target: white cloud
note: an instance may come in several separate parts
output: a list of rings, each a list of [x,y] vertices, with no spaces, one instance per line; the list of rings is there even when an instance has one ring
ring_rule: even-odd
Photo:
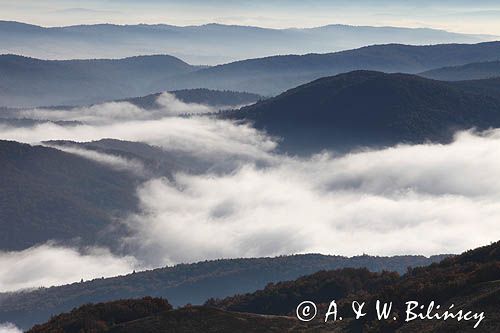
[[[22,330],[21,330],[14,325],[10,323],[0,323],[0,333],[22,333]]]
[[[99,277],[108,277],[131,273],[137,266],[137,261],[132,257],[116,257],[106,249],[100,248],[90,248],[80,251],[70,248],[58,246],[49,243],[18,252],[0,252],[0,291],[4,292],[36,287],[58,285],[82,280],[87,280]]]
[[[62,145],[46,144],[46,146],[50,147],[69,153],[73,154],[95,161],[99,163],[110,167],[113,169],[120,171],[126,171],[131,173],[137,176],[144,177],[147,173],[143,164],[141,161],[134,159],[128,159],[120,156],[108,154],[92,150],[84,149],[77,146],[71,145]]]
[[[27,143],[39,143],[52,140],[67,140],[83,142],[111,138],[123,140],[144,142],[160,146],[168,150],[174,150],[187,152],[213,159],[219,159],[224,155],[252,158],[257,155],[261,158],[265,158],[276,146],[275,142],[262,133],[247,125],[233,123],[229,121],[219,120],[197,115],[215,111],[210,107],[199,104],[185,103],[177,99],[173,94],[163,93],[157,99],[158,108],[153,110],[146,110],[126,102],[114,102],[67,110],[56,110],[36,109],[20,111],[19,117],[47,121],[36,126],[20,128],[8,126],[0,126],[0,138],[10,140]],[[74,125],[59,125],[55,121],[76,121],[81,123]],[[177,117],[189,113],[190,117]],[[97,159],[96,153],[92,158]],[[88,158],[90,153],[85,153]],[[104,161],[101,155],[100,161]]]
[[[87,124],[107,124],[132,120],[136,121],[141,120],[146,120],[159,119],[164,117],[188,114],[197,114],[210,113],[216,111],[214,108],[200,104],[192,103],[186,103],[176,98],[174,94],[164,92],[158,96],[156,102],[157,108],[146,110],[128,102],[111,102],[93,105],[88,107],[82,107],[67,109],[31,109],[18,111],[18,117],[40,120],[57,121],[75,121]]]
[[[248,165],[231,174],[221,175],[177,175],[174,183],[157,179],[144,184],[139,190],[144,213],[131,217],[128,224],[136,233],[128,242],[135,245],[136,255],[142,260],[152,264],[188,262],[211,258],[263,256],[294,253],[317,252],[329,254],[356,255],[366,253],[381,255],[457,253],[500,239],[500,230],[496,224],[500,215],[500,182],[496,176],[500,171],[500,138],[497,132],[483,138],[465,132],[451,145],[431,145],[401,146],[384,150],[356,153],[341,157],[322,155],[307,159],[278,158],[271,167],[259,168]]]
[[[82,107],[71,109],[32,109],[19,111],[19,117],[41,120],[58,121],[75,121],[93,124],[99,124],[120,121],[124,121],[130,119],[147,119],[152,117],[153,112],[149,112],[130,103],[126,102],[111,102],[87,107]]]
[[[252,157],[257,156],[265,157],[269,151],[275,148],[277,144],[261,133],[247,125],[237,125],[228,121],[216,120],[205,117],[194,117],[188,118],[169,117],[156,120],[132,121],[118,122],[113,124],[99,125],[87,125],[63,126],[52,123],[45,123],[29,128],[0,127],[1,139],[11,140],[28,143],[37,143],[53,140],[71,140],[81,142],[109,138],[150,143],[171,150],[176,150],[190,152],[208,157],[219,158],[223,155],[231,155]]]
[[[193,103],[187,103],[180,101],[173,93],[164,92],[158,97],[156,102],[160,108],[161,113],[172,116],[186,114],[199,114],[208,113],[216,111],[214,108],[205,105]]]

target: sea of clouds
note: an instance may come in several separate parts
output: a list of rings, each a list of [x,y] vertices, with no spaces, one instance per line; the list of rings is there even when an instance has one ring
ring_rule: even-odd
[[[144,142],[164,149],[181,151],[214,164],[230,165],[221,171],[196,174],[178,171],[172,179],[150,177],[136,189],[142,208],[121,221],[131,232],[123,241],[125,254],[117,254],[105,249],[75,249],[51,243],[39,245],[23,251],[0,253],[0,291],[46,286],[128,273],[133,270],[209,259],[264,256],[310,252],[340,255],[359,255],[363,253],[374,255],[458,253],[499,239],[500,197],[500,130],[483,133],[461,132],[451,144],[402,145],[384,149],[359,151],[341,155],[329,152],[299,158],[276,153],[277,141],[247,124],[241,124],[201,115],[206,109],[202,106],[184,103],[169,95],[161,97],[161,110],[150,111],[125,103],[99,105],[65,112],[49,110],[31,110],[22,117],[52,120],[29,128],[2,127],[0,138],[35,144],[50,140],[92,141],[107,138]],[[119,170],[127,170],[134,174],[148,175],[145,165],[140,162],[77,147],[66,146],[58,148]],[[53,120],[79,120],[82,124],[58,125]],[[190,117],[178,116],[187,113],[197,114]]]

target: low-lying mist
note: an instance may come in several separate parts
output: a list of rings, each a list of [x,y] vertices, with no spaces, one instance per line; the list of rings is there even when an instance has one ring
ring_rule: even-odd
[[[302,159],[275,156],[271,166],[260,168],[250,163],[227,175],[196,175],[178,174],[174,182],[163,179],[150,180],[138,189],[144,213],[132,216],[127,222],[136,236],[126,241],[135,245],[134,253],[142,261],[153,265],[228,257],[249,257],[311,252],[348,255],[367,253],[380,255],[457,253],[498,239],[500,235],[496,226],[500,213],[500,182],[496,176],[500,171],[500,162],[497,157],[500,147],[500,138],[496,132],[483,137],[463,132],[451,145],[433,145],[401,146],[383,150],[362,152],[339,157],[324,154]]]
[[[0,252],[0,291],[11,291],[42,286],[51,286],[69,283],[101,277],[110,277],[122,274],[128,274],[138,265],[137,260],[131,256],[118,257],[112,254],[107,249],[99,248],[73,249],[49,243],[16,252]]]
[[[130,120],[143,120],[158,119],[163,117],[184,115],[187,114],[203,114],[215,112],[217,109],[213,107],[194,103],[185,103],[176,98],[174,94],[167,92],[163,92],[156,100],[156,107],[147,110],[128,102],[111,102],[84,107],[80,107],[64,109],[45,109],[41,108],[18,111],[17,117],[39,120],[58,121],[72,121],[83,122],[89,124],[104,124]]]
[[[136,269],[221,258],[266,256],[314,252],[339,255],[359,255],[365,253],[374,255],[458,253],[499,239],[500,197],[500,131],[495,130],[485,133],[461,132],[451,144],[402,145],[385,149],[358,151],[343,156],[327,152],[303,159],[274,153],[278,144],[275,140],[249,126],[203,116],[184,117],[170,116],[135,119],[135,115],[124,116],[130,106],[126,104],[123,115],[117,109],[106,115],[107,105],[91,107],[107,121],[64,116],[64,120],[85,120],[81,125],[62,126],[49,122],[29,128],[3,127],[0,132],[0,138],[30,143],[39,143],[49,140],[89,141],[110,138],[148,143],[169,150],[182,151],[214,164],[232,165],[223,172],[207,172],[203,174],[177,172],[172,179],[150,177],[137,188],[142,209],[121,221],[132,233],[124,240],[121,254],[112,254],[104,249],[88,249],[84,251],[47,244],[34,247],[21,252],[0,254],[0,291],[42,286],[126,273]],[[62,148],[66,151],[117,168],[124,168],[144,175],[146,166],[138,162],[76,148]],[[174,107],[183,113],[191,113],[188,104]]]

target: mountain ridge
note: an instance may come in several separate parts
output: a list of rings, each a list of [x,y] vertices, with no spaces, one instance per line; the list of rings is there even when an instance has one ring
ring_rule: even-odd
[[[253,58],[277,54],[303,54],[313,52],[325,53],[355,48],[368,45],[396,42],[420,45],[456,42],[471,43],[500,39],[495,36],[455,33],[437,29],[408,28],[402,27],[353,26],[334,24],[309,28],[286,28],[280,29],[252,26],[212,23],[197,25],[178,26],[166,24],[86,24],[67,26],[43,27],[31,24],[12,21],[0,21],[0,53],[8,52],[30,55],[38,58],[51,59],[65,59],[79,57],[88,58],[121,57],[139,54],[167,53],[185,59],[190,63],[214,65],[249,58]],[[254,41],[254,46],[246,43],[249,38]]]
[[[466,64],[461,66],[444,67],[420,73],[421,76],[433,79],[445,81],[458,81],[473,80],[486,79],[500,77],[500,61],[492,61],[488,62],[483,62]]]
[[[215,22],[210,22],[198,24],[179,25],[164,23],[136,23],[132,24],[128,23],[121,24],[117,23],[99,23],[77,24],[65,25],[47,26],[15,20],[0,20],[0,24],[8,24],[46,29],[54,29],[95,26],[115,26],[119,27],[138,26],[154,27],[159,26],[180,28],[193,27],[213,26],[232,27],[255,28],[269,30],[309,30],[333,27],[374,28],[391,28],[413,30],[424,30],[448,32],[448,33],[462,35],[485,35],[483,34],[465,33],[455,32],[451,32],[444,29],[424,27],[410,27],[386,25],[373,25],[333,23],[309,27],[291,27],[277,28],[254,25],[242,24],[230,24]],[[486,34],[488,36],[497,37],[499,36]]]
[[[293,280],[269,284],[263,289],[252,293],[236,295],[221,300],[211,299],[201,307],[188,306],[175,310],[152,308],[151,314],[142,311],[132,312],[134,322],[122,317],[118,326],[109,321],[110,311],[99,311],[102,321],[107,323],[107,327],[95,332],[164,332],[177,331],[232,332],[237,330],[243,332],[402,332],[472,332],[474,325],[479,325],[481,332],[497,332],[500,327],[499,305],[500,299],[500,242],[462,253],[426,267],[409,268],[404,275],[386,271],[374,273],[364,269],[347,268],[334,270],[325,270]],[[446,321],[436,319],[412,321],[406,320],[406,303],[410,300],[417,301],[425,315],[425,305],[433,304],[434,312],[443,313],[445,308],[452,314],[468,311],[482,314],[481,320],[458,320],[457,315]],[[85,306],[54,318],[45,324],[34,327],[30,332],[43,333],[72,321],[77,329],[88,329],[89,322],[83,322],[79,313],[95,313],[97,308],[116,308],[116,302]],[[317,310],[317,316],[307,323],[299,322],[296,316],[296,307],[305,300],[313,301]],[[387,320],[378,318],[375,311],[377,302],[392,302]],[[325,315],[333,299],[336,303],[336,309],[343,319],[325,321]],[[123,304],[137,304],[138,309],[143,309],[142,302],[153,302],[161,304],[161,300],[146,298],[142,300],[128,300]],[[364,315],[355,319],[352,306],[354,301],[363,303]],[[126,305],[122,311],[128,311]]]
[[[444,44],[419,46],[393,43],[367,46],[354,49],[330,53],[313,53],[302,55],[280,55],[243,60],[199,70],[180,79],[180,85],[189,84],[190,79],[199,81],[200,86],[215,89],[222,89],[226,86],[230,86],[237,90],[255,93],[267,96],[277,94],[294,87],[324,77],[357,70],[371,70],[392,73],[398,72],[414,74],[439,67],[459,65],[480,61],[489,61],[500,60],[500,42],[486,42],[475,44]]]
[[[374,257],[366,255],[348,258],[339,256],[331,256],[315,254],[307,254],[266,258],[230,259],[206,261],[193,264],[183,264],[106,279],[100,279],[51,288],[43,288],[38,290],[18,293],[0,294],[0,321],[10,321],[21,327],[26,328],[46,320],[51,316],[90,302],[100,302],[120,299],[150,296],[167,298],[172,305],[201,304],[210,298],[230,296],[236,293],[249,292],[262,288],[269,283],[292,279],[324,269],[332,269],[346,267],[365,267],[374,271],[390,270],[404,272],[410,266],[421,266],[442,260],[446,255],[429,257],[417,256]]]
[[[352,321],[346,331],[401,332],[470,332],[473,324],[454,321],[441,322],[430,320],[414,321],[410,323],[404,322],[406,303],[411,300],[416,301],[420,304],[429,304],[433,302],[444,309],[452,304],[458,308],[478,312],[483,311],[486,318],[481,327],[481,332],[497,332],[500,325],[499,307],[500,301],[500,241],[443,260],[430,266],[408,269],[407,273],[400,277],[389,272],[371,273],[365,270],[346,269],[331,271],[323,271],[294,280],[269,285],[264,289],[251,294],[238,295],[222,300],[210,300],[206,305],[229,311],[247,312],[272,315],[286,315],[293,316],[296,306],[303,300],[312,300],[320,310],[326,311],[331,300],[335,299],[339,305],[339,313],[348,313],[352,301],[362,299],[368,309],[374,309],[376,301],[386,302],[391,301],[393,305],[391,315],[401,320],[387,321],[380,321],[373,312],[367,312],[366,316],[359,321]]]
[[[219,117],[236,120],[245,120],[251,123],[257,128],[282,139],[280,146],[284,151],[295,153],[309,153],[327,149],[342,151],[366,147],[379,148],[403,143],[420,144],[428,141],[445,143],[451,141],[456,131],[475,128],[479,131],[500,126],[500,96],[482,86],[483,81],[469,82],[466,87],[462,82],[454,83],[431,80],[414,75],[397,73],[391,74],[372,71],[354,71],[348,73],[322,78],[289,90],[280,95],[237,110],[221,113]]]
[[[123,99],[164,91],[203,88],[207,89],[240,91],[267,96],[271,96],[322,77],[358,70],[371,70],[389,72],[420,73],[424,71],[445,66],[459,65],[481,61],[500,61],[500,41],[475,44],[448,44],[425,46],[416,46],[397,44],[374,45],[341,52],[318,54],[278,56],[249,59],[212,67],[192,66],[177,58],[168,55],[102,60],[47,61],[14,56],[0,57],[0,95],[3,107],[34,107],[42,105],[88,105],[110,100]]]
[[[34,107],[42,105],[64,105],[97,103],[113,99],[128,98],[132,96],[139,96],[163,90],[161,86],[156,85],[154,81],[200,69],[197,66],[192,66],[177,58],[169,55],[138,56],[120,59],[54,60],[43,60],[15,55],[0,55],[0,71],[2,78],[0,82],[0,94],[3,106],[24,107]]]

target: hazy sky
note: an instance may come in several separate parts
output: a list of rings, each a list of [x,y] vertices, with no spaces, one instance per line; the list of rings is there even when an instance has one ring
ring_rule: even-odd
[[[121,24],[150,23],[162,23],[178,25],[191,25],[215,22],[219,23],[283,28],[284,27],[310,27],[336,23],[358,25],[382,25],[438,28],[452,31],[487,34],[500,34],[500,1],[486,0],[442,0],[438,1],[424,0],[359,0],[355,1],[339,0],[224,0],[144,0],[140,1],[124,0],[89,0],[85,1],[71,0],[0,0],[1,11],[0,20],[14,20],[48,26],[100,23],[106,22]]]

